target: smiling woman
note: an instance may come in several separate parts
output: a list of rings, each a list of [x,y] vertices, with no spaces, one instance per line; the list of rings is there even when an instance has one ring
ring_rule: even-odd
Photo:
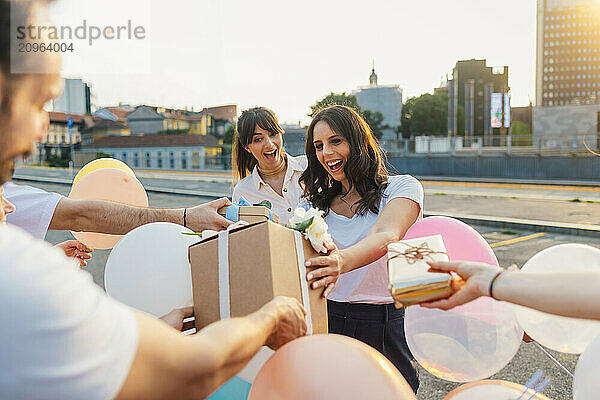
[[[293,157],[286,154],[283,144],[283,130],[279,125],[274,113],[268,109],[261,106],[244,111],[240,116],[234,138],[232,160],[234,175],[234,180],[242,179],[234,186],[233,201],[237,202],[242,196],[254,204],[267,199],[272,205],[274,213],[278,215],[280,223],[285,225],[288,221],[299,202],[302,191],[298,183],[301,174],[306,167],[307,163],[305,156]]]
[[[342,106],[332,106],[316,114],[307,131],[306,148],[308,167],[300,179],[307,201],[300,204],[304,208],[315,207],[326,212],[324,217],[337,248],[328,255],[314,258],[308,261],[310,266],[323,266],[309,273],[308,280],[316,278],[313,288],[327,285],[329,332],[349,336],[367,343],[385,355],[402,373],[415,392],[419,384],[417,373],[412,364],[412,357],[404,336],[404,310],[394,308],[388,287],[386,244],[399,240],[420,215],[423,202],[423,188],[416,179],[408,175],[389,176],[384,166],[382,152],[368,125],[353,109]]]

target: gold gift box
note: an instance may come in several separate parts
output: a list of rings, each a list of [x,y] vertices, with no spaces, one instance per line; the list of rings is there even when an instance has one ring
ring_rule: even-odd
[[[435,235],[419,238],[403,240],[388,245],[388,265],[389,287],[397,308],[448,297],[452,292],[452,275],[448,273],[430,272],[427,261],[449,261],[441,235]]]

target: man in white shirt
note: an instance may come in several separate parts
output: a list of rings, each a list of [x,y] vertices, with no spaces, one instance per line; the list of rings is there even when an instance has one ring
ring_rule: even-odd
[[[124,234],[141,225],[152,222],[171,222],[180,224],[198,232],[205,229],[222,230],[232,223],[217,213],[217,209],[230,203],[226,197],[204,204],[189,208],[149,208],[130,206],[108,201],[78,200],[73,200],[56,193],[47,192],[40,189],[25,185],[18,185],[12,182],[6,182],[4,186],[4,197],[16,206],[15,212],[7,216],[7,222],[16,225],[30,233],[36,238],[43,239],[48,230],[64,230],[107,233],[112,234]],[[184,211],[186,215],[184,222]]]
[[[0,371],[0,399],[161,399],[204,398],[239,371],[265,343],[275,349],[306,332],[303,307],[295,300],[279,296],[248,317],[224,320],[211,325],[192,336],[183,336],[163,322],[133,310],[109,298],[91,280],[90,276],[60,252],[14,226],[0,223]],[[0,184],[9,181],[14,160],[30,151],[33,141],[44,134],[48,124],[48,115],[42,108],[46,102],[57,97],[63,87],[59,76],[60,60],[58,53],[19,54],[10,50],[11,15],[15,26],[36,26],[35,11],[45,7],[45,1],[0,0]],[[0,220],[10,207],[0,198]],[[45,73],[27,72],[33,58],[36,69],[45,68]]]

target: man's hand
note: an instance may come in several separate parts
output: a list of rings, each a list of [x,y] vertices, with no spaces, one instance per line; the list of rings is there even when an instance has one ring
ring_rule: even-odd
[[[281,296],[277,296],[262,308],[269,312],[274,313],[276,320],[276,325],[272,333],[265,344],[272,349],[276,350],[290,341],[302,336],[306,335],[307,327],[305,319],[306,311],[302,305],[295,299]]]
[[[233,223],[217,213],[217,210],[222,207],[227,206],[232,204],[228,198],[221,198],[210,202],[187,209],[186,220],[186,226],[196,232],[200,232],[207,229],[219,231],[227,228],[227,227]]]
[[[74,258],[79,261],[81,267],[87,266],[87,260],[91,259],[91,254],[93,250],[77,240],[69,240],[58,244],[54,246],[62,249],[66,256],[69,257]]]
[[[194,313],[193,306],[188,307],[180,308],[173,310],[167,314],[159,318],[161,320],[170,326],[179,331],[185,331],[193,328],[195,322],[194,320],[188,321],[184,323],[185,318],[193,317]]]

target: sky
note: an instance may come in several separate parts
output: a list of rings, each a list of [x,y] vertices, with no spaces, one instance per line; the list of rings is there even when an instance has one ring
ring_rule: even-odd
[[[379,84],[398,84],[403,90],[403,99],[433,91],[459,59],[486,59],[489,66],[508,65],[513,107],[527,105],[535,92],[535,0],[371,0],[367,1],[307,0],[298,1],[278,0],[170,0],[105,0],[101,2],[86,0],[58,0],[51,8],[51,19],[55,25],[77,25],[84,18],[103,26],[124,23],[128,20],[145,27],[146,37],[141,46],[125,40],[94,44],[88,51],[65,56],[63,76],[83,79],[91,84],[96,106],[147,104],[199,110],[203,107],[235,103],[239,111],[254,106],[266,106],[275,111],[281,123],[308,123],[309,106],[330,92],[350,92],[363,84],[367,86],[373,60]]]

